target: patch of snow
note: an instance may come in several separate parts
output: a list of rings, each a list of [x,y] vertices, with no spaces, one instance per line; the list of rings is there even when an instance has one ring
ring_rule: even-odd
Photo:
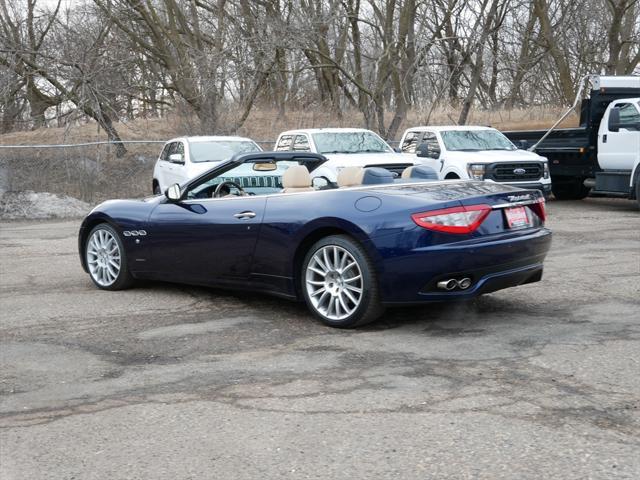
[[[19,192],[8,191],[0,195],[0,219],[5,220],[40,219],[81,217],[87,214],[91,210],[92,206],[85,202],[75,198],[63,195],[61,196],[46,192],[23,191]]]

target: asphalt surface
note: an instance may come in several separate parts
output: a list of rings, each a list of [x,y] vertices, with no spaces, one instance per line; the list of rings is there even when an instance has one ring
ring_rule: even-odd
[[[109,293],[97,290],[80,268],[76,250],[77,221],[0,224],[0,479],[262,479],[271,478],[366,479],[390,478],[409,479],[599,479],[640,478],[640,214],[632,202],[605,199],[549,204],[548,226],[555,232],[543,282],[494,293],[468,303],[388,311],[381,321],[355,331],[332,330],[313,321],[303,306],[264,296],[154,283],[123,292]]]

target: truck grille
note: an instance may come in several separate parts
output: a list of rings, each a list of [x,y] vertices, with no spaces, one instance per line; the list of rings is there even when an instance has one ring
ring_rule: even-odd
[[[396,177],[400,177],[403,171],[407,168],[414,165],[410,163],[404,164],[393,164],[385,164],[367,165],[363,168],[377,167],[375,168],[383,168],[395,174]]]
[[[543,177],[543,168],[542,164],[538,162],[532,163],[507,163],[491,164],[487,170],[485,178],[500,182],[513,181],[518,181],[537,180]]]

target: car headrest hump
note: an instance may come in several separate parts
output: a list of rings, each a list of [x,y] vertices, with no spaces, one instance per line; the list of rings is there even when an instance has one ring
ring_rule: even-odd
[[[434,180],[438,180],[438,176],[436,171],[432,168],[427,166],[421,165],[409,167],[403,171],[401,178],[404,179],[413,179]]]
[[[379,184],[394,183],[394,174],[387,170],[383,168],[377,167],[370,167],[364,169],[362,184],[365,185]]]

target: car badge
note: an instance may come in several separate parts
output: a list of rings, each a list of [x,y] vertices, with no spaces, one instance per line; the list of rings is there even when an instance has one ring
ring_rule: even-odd
[[[508,196],[508,200],[511,202],[514,202],[531,200],[532,197],[529,195],[516,195],[512,196]]]
[[[513,171],[514,174],[519,175],[524,175],[526,173],[526,169],[522,168],[515,168]]]

